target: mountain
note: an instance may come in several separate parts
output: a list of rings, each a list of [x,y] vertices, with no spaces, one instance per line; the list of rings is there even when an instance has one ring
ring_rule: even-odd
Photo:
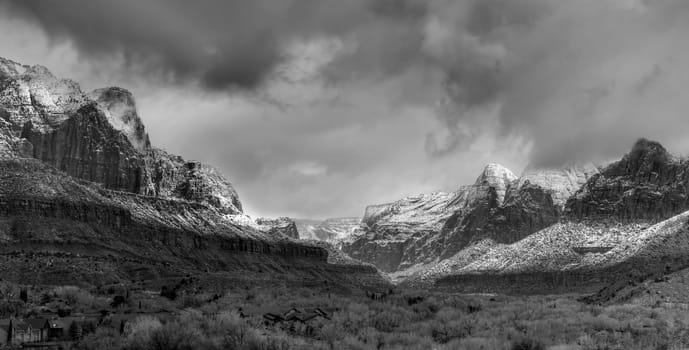
[[[604,287],[615,290],[689,266],[688,240],[689,214],[688,192],[689,178],[689,163],[672,156],[657,142],[640,139],[620,161],[612,163],[593,176],[567,200],[562,220],[515,243],[494,245],[475,253],[470,260],[458,254],[435,267],[418,275],[417,280],[425,280],[442,288],[463,291],[482,291],[497,290],[521,292],[549,292],[583,290],[592,292]]]
[[[516,177],[507,169],[499,165],[493,164],[487,166],[477,179],[474,185],[465,186],[452,193],[436,192],[431,194],[407,197],[392,203],[368,206],[362,219],[363,231],[355,239],[343,245],[343,250],[355,259],[371,263],[384,271],[391,272],[434,261],[443,253],[449,238],[443,233],[461,218],[475,215],[501,203],[508,186]]]
[[[131,93],[121,88],[111,87],[84,93],[76,82],[54,77],[45,67],[24,65],[0,58],[0,217],[0,258],[3,262],[1,278],[52,284],[96,284],[134,279],[157,279],[193,273],[229,283],[245,280],[323,284],[329,281],[345,288],[387,284],[371,266],[329,264],[327,249],[295,240],[298,236],[296,224],[289,219],[255,219],[244,213],[237,193],[228,180],[214,167],[195,161],[189,161],[152,146]]]
[[[364,230],[352,243],[343,245],[343,250],[355,258],[375,265],[384,271],[391,272],[402,279],[427,270],[447,259],[498,243],[512,243],[558,221],[562,214],[566,200],[599,169],[594,165],[572,166],[562,169],[528,169],[518,178],[509,170],[497,164],[488,164],[473,184],[450,193],[439,192],[407,198],[389,204],[369,206],[362,221]]]
[[[336,245],[348,239],[354,235],[355,231],[359,229],[361,224],[361,219],[356,217],[344,217],[342,218],[330,218],[325,220],[293,219],[296,224],[299,238],[307,240],[316,240],[328,242]]]

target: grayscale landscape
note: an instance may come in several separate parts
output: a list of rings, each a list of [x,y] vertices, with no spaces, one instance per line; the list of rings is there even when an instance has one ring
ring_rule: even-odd
[[[289,0],[219,1],[0,0],[0,349],[208,350],[383,349],[550,350],[689,349],[689,148],[686,87],[689,83],[689,2],[682,0]]]

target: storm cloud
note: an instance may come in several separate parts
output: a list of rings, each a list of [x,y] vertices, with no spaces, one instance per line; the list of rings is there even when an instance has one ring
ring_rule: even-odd
[[[323,216],[359,215],[366,205],[424,191],[451,190],[472,180],[487,162],[503,162],[518,173],[524,166],[552,165],[620,157],[638,137],[656,139],[675,152],[687,153],[689,144],[684,136],[689,99],[682,94],[689,84],[689,40],[689,2],[682,0],[387,0],[121,1],[92,0],[34,1],[0,0],[5,17],[33,29],[30,39],[12,41],[10,32],[4,30],[6,57],[26,52],[23,42],[45,37],[44,52],[82,62],[77,68],[64,69],[64,74],[85,80],[86,85],[122,84],[134,91],[153,142],[183,155],[217,164],[228,174],[249,207],[267,215]],[[26,56],[53,69],[63,63],[42,62],[39,54]]]
[[[179,0],[119,1],[96,0],[92,1],[68,0],[58,2],[6,1],[10,11],[39,23],[51,37],[57,40],[72,40],[83,55],[93,58],[111,55],[122,55],[128,68],[147,75],[154,75],[182,83],[198,79],[205,89],[254,89],[261,85],[279,63],[283,61],[285,48],[292,42],[322,36],[360,35],[372,28],[371,35],[360,41],[360,56],[371,55],[370,60],[390,59],[391,63],[401,51],[394,49],[386,53],[383,46],[374,56],[365,45],[382,44],[400,28],[395,28],[397,22],[408,23],[425,16],[426,4],[417,1],[367,0],[340,1],[304,0],[271,1],[210,0],[190,1]],[[381,31],[387,31],[383,38],[376,34]]]

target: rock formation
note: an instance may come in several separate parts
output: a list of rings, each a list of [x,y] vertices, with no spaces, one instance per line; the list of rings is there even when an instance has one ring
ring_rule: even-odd
[[[0,259],[7,266],[0,271],[3,278],[16,279],[33,278],[35,283],[53,283],[53,275],[14,270],[27,248],[39,259],[54,261],[56,254],[77,254],[70,257],[71,265],[56,273],[71,283],[88,284],[96,280],[129,278],[130,269],[144,271],[149,277],[192,272],[215,272],[229,274],[226,278],[249,278],[246,271],[263,272],[266,279],[275,279],[276,273],[298,281],[309,279],[353,285],[384,283],[373,267],[352,265],[343,266],[328,264],[328,251],[320,247],[294,241],[298,237],[295,223],[288,219],[254,219],[243,213],[239,197],[229,181],[213,167],[183,158],[152,147],[130,92],[116,87],[99,89],[85,95],[74,81],[54,77],[45,67],[22,65],[6,59],[0,59],[0,203]],[[84,267],[94,260],[102,262],[99,269]]]
[[[417,264],[430,263],[438,259],[455,237],[447,233],[461,220],[471,221],[472,217],[484,217],[491,209],[500,205],[511,182],[517,178],[507,169],[499,165],[492,164],[487,166],[477,179],[474,185],[461,187],[458,191],[450,193],[438,192],[427,195],[408,197],[393,203],[368,206],[362,220],[363,231],[357,238],[343,246],[343,250],[356,259],[374,264],[382,270],[390,272],[407,268]]]
[[[626,221],[658,221],[675,215],[689,208],[689,163],[672,156],[658,143],[641,138],[634,146],[629,154],[625,155],[621,160],[612,164],[599,174],[595,176],[574,196],[567,203],[568,216],[579,219],[600,217]]]
[[[437,285],[453,290],[468,291],[512,290],[516,292],[537,292],[529,289],[529,283],[542,286],[540,292],[553,292],[568,290],[594,291],[610,284],[606,289],[610,293],[649,278],[689,267],[689,242],[686,231],[689,224],[689,209],[687,183],[687,163],[672,156],[658,143],[642,139],[620,161],[612,163],[593,176],[575,193],[568,199],[561,222],[554,224],[512,244],[496,244],[482,251],[470,260],[462,259],[460,254],[435,267],[433,271],[426,271],[415,276],[417,280],[436,281]]]
[[[433,270],[432,266],[452,257],[470,246],[488,241],[495,243],[512,243],[555,223],[561,218],[566,200],[599,169],[592,165],[576,165],[561,169],[528,169],[518,178],[506,168],[496,164],[489,164],[472,185],[463,187],[452,193],[437,193],[406,198],[395,203],[367,207],[363,221],[363,233],[351,243],[343,246],[344,250],[356,259],[371,263],[388,272],[404,270],[419,265],[421,271]]]

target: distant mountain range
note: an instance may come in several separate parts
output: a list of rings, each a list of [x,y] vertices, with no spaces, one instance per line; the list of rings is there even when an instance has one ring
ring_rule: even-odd
[[[292,220],[296,223],[299,239],[324,241],[336,245],[353,237],[355,233],[361,227],[361,218],[355,217],[345,217],[341,218],[331,218],[323,220],[299,219],[295,218]]]

